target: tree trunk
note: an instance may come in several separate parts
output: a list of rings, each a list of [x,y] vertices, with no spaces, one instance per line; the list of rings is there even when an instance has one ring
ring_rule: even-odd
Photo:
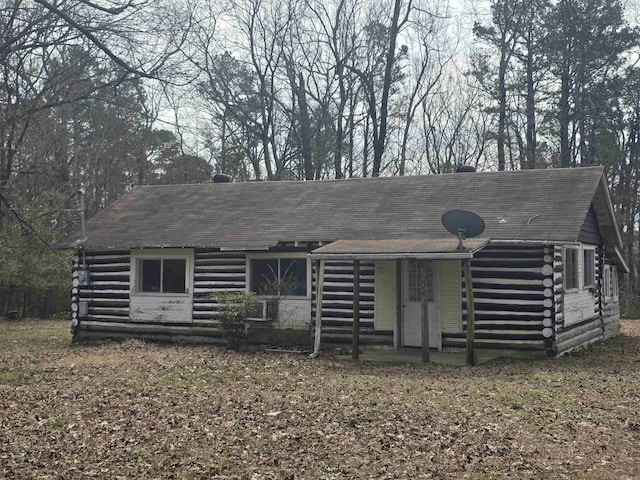
[[[571,167],[571,156],[569,140],[570,106],[569,107],[570,85],[568,59],[564,58],[563,61],[563,66],[561,76],[560,118],[560,153],[561,167],[566,168]]]
[[[498,167],[498,171],[504,171],[506,164],[505,154],[506,132],[506,106],[507,100],[506,87],[507,55],[503,48],[501,55],[499,68],[498,87],[498,103],[499,113],[497,139]]]
[[[314,180],[314,168],[312,156],[311,139],[311,121],[309,115],[308,106],[306,96],[306,89],[302,73],[300,72],[298,76],[298,85],[296,91],[298,99],[299,109],[299,119],[300,127],[301,147],[304,165],[304,172],[305,180]]]
[[[344,83],[344,67],[341,61],[338,61],[336,67],[336,74],[338,78],[340,97],[338,105],[338,110],[336,114],[336,130],[334,150],[334,162],[335,178],[340,179],[344,178],[342,170],[343,142],[344,144],[343,117],[347,100],[346,95],[346,89]]]
[[[386,54],[386,60],[382,94],[380,102],[380,116],[379,129],[377,138],[374,142],[374,152],[372,176],[377,177],[380,173],[386,138],[388,110],[388,106],[393,76],[393,67],[395,59],[396,42],[399,31],[399,22],[402,0],[395,0],[391,24],[389,30],[389,45]]]
[[[531,169],[536,169],[537,143],[535,112],[535,89],[534,80],[533,47],[532,33],[530,29],[527,34],[526,79],[526,168]]]

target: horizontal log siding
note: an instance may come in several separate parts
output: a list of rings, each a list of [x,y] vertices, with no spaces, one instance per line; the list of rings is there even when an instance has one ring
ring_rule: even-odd
[[[475,317],[475,344],[477,348],[484,349],[511,350],[543,352],[553,335],[553,248],[549,247],[489,246],[476,254],[471,262],[473,280]],[[464,277],[461,271],[463,332],[457,333],[443,333],[443,348],[465,348],[467,317],[466,288]]]
[[[325,267],[322,308],[322,344],[338,343],[351,343],[352,337],[353,309],[353,261],[332,261],[326,260]],[[374,325],[375,267],[374,262],[360,262],[360,344],[393,344],[393,330],[375,330]],[[312,294],[312,335],[314,331],[316,306],[316,266],[314,261],[313,269]]]
[[[114,252],[97,252],[86,255],[86,262],[91,274],[91,285],[87,287],[74,287],[72,294],[72,317],[78,319],[78,304],[80,300],[89,301],[89,317],[80,321],[79,330],[112,336],[134,336],[142,338],[164,338],[163,335],[169,335],[168,339],[189,336],[206,338],[220,336],[218,319],[219,305],[209,297],[218,292],[236,292],[245,290],[246,265],[244,253],[225,253],[213,250],[196,249],[194,267],[193,322],[189,324],[174,325],[149,323],[129,325],[130,251]],[[74,279],[81,262],[81,258],[75,258],[73,268]]]
[[[232,252],[222,252],[215,250],[195,249],[194,274],[193,326],[218,329],[220,305],[210,297],[218,293],[244,292],[246,288],[246,257],[244,253]]]
[[[77,281],[78,271],[83,265],[82,253],[78,253],[74,258],[72,266],[73,283],[72,292],[72,330],[75,332],[87,327],[89,322],[94,323],[129,322],[130,260],[130,251],[117,251],[113,252],[90,252],[85,254],[84,260],[90,273],[90,284],[86,286],[79,286]],[[83,319],[79,318],[79,301],[88,302],[88,317]]]
[[[555,341],[552,347],[548,350],[549,355],[560,355],[565,354],[576,348],[605,338],[605,325],[603,321],[603,306],[602,302],[603,282],[603,265],[604,259],[602,246],[595,249],[596,262],[595,273],[597,290],[593,298],[593,306],[592,315],[585,317],[582,321],[566,326],[564,321],[566,305],[564,296],[563,279],[564,270],[561,246],[556,246],[554,260],[554,279],[556,283],[556,302]]]

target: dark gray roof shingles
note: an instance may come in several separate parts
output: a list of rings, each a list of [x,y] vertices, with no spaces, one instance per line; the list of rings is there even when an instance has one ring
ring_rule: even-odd
[[[103,249],[149,247],[208,247],[250,249],[269,247],[281,241],[329,241],[341,239],[381,239],[409,237],[445,238],[450,235],[441,225],[441,215],[452,208],[470,210],[482,216],[487,226],[484,238],[515,240],[576,240],[602,175],[602,168],[586,168],[374,178],[307,182],[260,182],[136,187],[86,223],[87,240],[83,245],[88,249]],[[71,247],[78,237],[78,233],[58,243],[60,248]]]

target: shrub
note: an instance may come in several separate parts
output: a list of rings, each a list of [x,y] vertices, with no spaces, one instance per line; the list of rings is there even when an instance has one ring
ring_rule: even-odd
[[[215,295],[213,298],[219,302],[221,306],[220,317],[220,325],[222,330],[223,336],[227,341],[230,348],[237,349],[245,345],[247,338],[247,319],[253,314],[260,305],[259,300],[251,293],[237,292],[239,293],[228,293]]]

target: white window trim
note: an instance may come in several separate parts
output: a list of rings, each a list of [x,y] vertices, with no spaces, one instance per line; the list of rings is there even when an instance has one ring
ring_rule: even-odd
[[[579,245],[572,245],[564,246],[563,251],[563,267],[564,269],[563,282],[565,289],[565,293],[573,293],[583,291],[590,291],[598,287],[598,278],[597,263],[596,246],[583,244]],[[568,250],[573,250],[577,251],[577,286],[572,288],[567,288],[567,264],[566,259]],[[593,256],[594,260],[594,283],[589,285],[585,285],[584,280],[584,272],[585,268],[584,261],[584,250],[590,250],[594,252]]]
[[[277,298],[297,300],[306,299],[310,300],[312,297],[312,266],[311,261],[307,253],[301,252],[293,252],[289,253],[285,252],[271,252],[267,253],[246,253],[246,283],[245,290],[247,293],[251,292],[251,260],[256,259],[271,259],[300,258],[306,260],[307,276],[306,283],[307,281],[307,294],[304,296],[292,295],[285,295],[279,296]],[[275,297],[271,295],[257,295],[260,297]]]
[[[175,297],[184,298],[191,297],[193,292],[194,272],[194,256],[193,249],[147,249],[143,250],[131,250],[130,295],[139,296],[162,297]],[[154,259],[162,260],[171,259],[184,259],[186,263],[185,293],[144,292],[139,290],[139,285],[138,266],[139,260],[152,260]]]

